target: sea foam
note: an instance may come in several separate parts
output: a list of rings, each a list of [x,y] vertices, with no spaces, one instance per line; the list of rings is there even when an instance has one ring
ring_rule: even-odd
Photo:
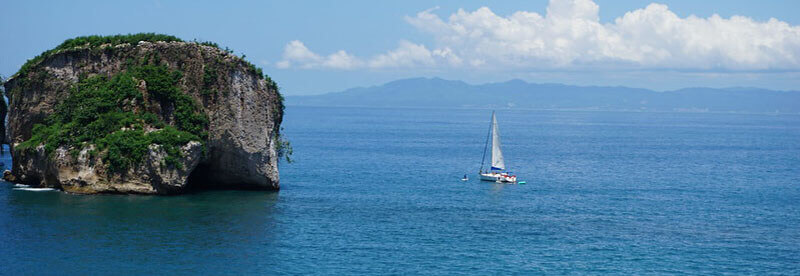
[[[33,191],[39,192],[40,191],[55,191],[55,189],[51,188],[34,188],[24,184],[15,184],[13,190]]]

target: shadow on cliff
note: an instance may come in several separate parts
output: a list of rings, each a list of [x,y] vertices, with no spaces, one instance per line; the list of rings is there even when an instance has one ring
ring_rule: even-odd
[[[212,190],[242,190],[265,191],[274,192],[276,193],[280,190],[268,186],[258,185],[248,182],[231,181],[232,179],[225,178],[227,176],[212,169],[212,165],[208,163],[200,163],[187,178],[187,185],[186,190],[182,193],[197,193]]]

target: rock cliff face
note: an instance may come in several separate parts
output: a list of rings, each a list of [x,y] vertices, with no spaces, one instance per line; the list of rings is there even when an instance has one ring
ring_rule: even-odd
[[[57,188],[76,193],[123,193],[168,194],[179,193],[195,187],[206,187],[238,189],[279,189],[278,159],[279,131],[283,113],[282,98],[271,80],[262,76],[260,70],[228,52],[212,46],[189,42],[151,42],[77,46],[49,54],[4,84],[9,101],[6,138],[11,148],[13,167],[5,179],[28,185]],[[76,117],[87,105],[74,97],[88,88],[77,87],[93,80],[115,82],[106,86],[112,91],[123,91],[117,83],[124,83],[125,78],[114,78],[144,64],[150,66],[130,75],[134,88],[130,97],[102,96],[118,99],[115,106],[101,108],[117,108],[125,123],[112,134],[126,139],[97,138],[77,130],[83,127],[62,123],[69,118],[75,122],[81,122]],[[170,88],[159,82],[142,76],[160,68],[173,74],[177,94],[162,94]],[[142,147],[133,148],[127,137],[152,137]],[[117,159],[116,155],[134,156],[137,160]],[[85,128],[97,128],[92,121]],[[178,134],[170,136],[167,128]],[[101,122],[117,123],[113,119]]]

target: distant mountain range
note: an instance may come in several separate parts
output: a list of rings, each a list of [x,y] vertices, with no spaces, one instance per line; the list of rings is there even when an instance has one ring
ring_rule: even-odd
[[[304,106],[360,106],[383,107],[461,107],[593,110],[668,111],[713,112],[796,113],[800,113],[800,91],[778,91],[756,88],[687,88],[678,90],[661,92],[645,89],[624,87],[586,86],[577,86],[558,84],[539,84],[516,80],[506,82],[471,85],[464,82],[437,78],[414,78],[394,81],[382,85],[362,88],[354,88],[343,91],[311,96],[290,96],[286,98],[287,105]]]

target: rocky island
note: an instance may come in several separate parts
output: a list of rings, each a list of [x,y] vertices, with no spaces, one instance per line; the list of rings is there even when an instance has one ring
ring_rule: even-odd
[[[79,37],[71,39],[29,61],[3,85],[9,102],[7,110],[8,122],[4,136],[10,147],[13,160],[12,170],[4,173],[5,180],[40,187],[49,187],[80,194],[107,193],[176,194],[195,188],[248,189],[278,190],[279,186],[278,161],[289,144],[281,139],[280,126],[283,115],[283,99],[275,82],[250,63],[213,43],[185,42],[173,36],[154,34]]]

